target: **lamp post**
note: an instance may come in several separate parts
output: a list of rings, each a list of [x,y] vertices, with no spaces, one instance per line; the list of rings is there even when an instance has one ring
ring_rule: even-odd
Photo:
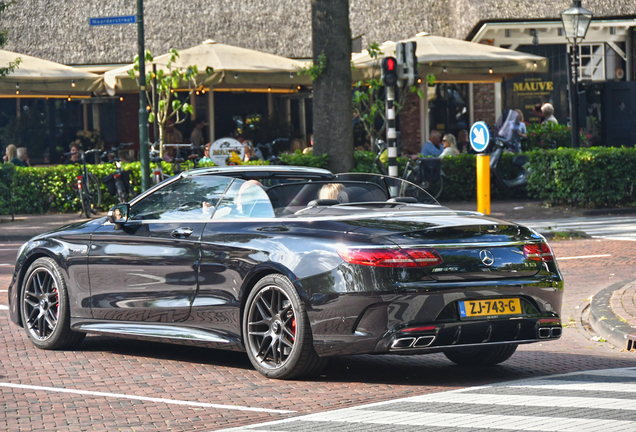
[[[149,133],[148,124],[148,116],[146,94],[145,52],[144,37],[144,25],[143,0],[137,0],[138,39],[139,75],[139,83],[140,87],[139,92],[139,129],[140,151],[141,179],[141,186],[142,192],[146,190],[150,187],[149,143],[148,142]]]
[[[578,91],[579,44],[585,37],[593,14],[582,7],[580,0],[574,0],[572,7],[561,13],[562,22],[566,37],[571,45],[570,65],[571,69],[569,82],[572,147],[576,148],[580,147],[579,120]]]

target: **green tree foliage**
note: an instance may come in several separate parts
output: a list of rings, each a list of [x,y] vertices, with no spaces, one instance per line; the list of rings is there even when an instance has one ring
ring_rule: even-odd
[[[145,54],[146,76],[147,99],[151,108],[148,121],[152,123],[156,121],[159,126],[159,136],[161,157],[163,157],[163,148],[166,123],[170,118],[175,125],[185,121],[187,114],[192,114],[195,109],[187,102],[183,102],[178,98],[174,96],[174,92],[181,88],[188,88],[188,94],[185,100],[189,100],[189,96],[203,83],[197,81],[199,71],[196,65],[187,66],[185,69],[173,66],[179,55],[177,49],[169,49],[169,60],[166,65],[166,70],[160,69],[154,74],[151,66],[155,58],[148,49]],[[129,70],[130,78],[139,82],[139,56],[135,56],[133,69]],[[206,77],[214,72],[212,67],[206,67]]]
[[[355,84],[355,88],[353,96],[353,108],[358,111],[362,123],[366,132],[370,138],[371,144],[375,143],[375,139],[382,136],[386,128],[386,107],[384,93],[384,87],[380,79],[371,79],[364,81],[360,81]],[[412,93],[416,93],[420,98],[424,98],[424,93],[422,89],[414,85],[410,87],[405,86],[398,89],[398,94],[395,103],[396,116],[401,111],[408,96]],[[382,59],[384,54],[377,43],[371,43],[366,50],[373,61],[374,76],[380,73]],[[383,122],[376,122],[380,117]]]

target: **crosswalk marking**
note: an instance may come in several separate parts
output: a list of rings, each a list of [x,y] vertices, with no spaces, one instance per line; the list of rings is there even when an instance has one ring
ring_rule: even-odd
[[[398,432],[419,430],[436,431],[542,431],[565,432],[608,431],[636,431],[636,368],[625,368],[582,372],[516,381],[507,383],[474,387],[380,402],[337,410],[312,414],[226,430],[237,432],[302,432],[335,430],[345,432],[366,430]]]
[[[599,402],[599,398],[579,397],[570,397],[554,396],[550,397],[540,396],[518,396],[475,394],[466,393],[446,394],[432,394],[416,397],[411,401],[420,402],[430,402],[428,401],[440,402],[470,404],[482,404],[505,405],[521,406],[552,407],[591,408],[596,408],[600,407],[631,410],[636,411],[636,404],[631,400],[607,398]]]
[[[522,224],[532,228],[540,232],[560,232],[572,230],[582,231],[594,238],[601,238],[611,240],[627,240],[636,241],[636,217],[610,217],[600,218],[571,218],[537,221],[516,221]]]

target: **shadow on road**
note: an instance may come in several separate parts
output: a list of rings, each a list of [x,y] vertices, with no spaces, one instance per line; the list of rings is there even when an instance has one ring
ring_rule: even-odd
[[[440,353],[414,356],[378,355],[363,355],[331,358],[329,363],[320,375],[304,380],[315,382],[356,383],[379,385],[391,385],[453,387],[476,385],[586,370],[628,367],[636,365],[636,356],[623,359],[590,354],[588,355],[560,352],[522,350],[517,352],[508,362],[492,367],[465,367],[457,366]],[[206,348],[100,336],[89,336],[78,350],[83,351],[110,352],[115,354],[201,364],[238,369],[250,372],[266,380],[255,372],[245,353]]]

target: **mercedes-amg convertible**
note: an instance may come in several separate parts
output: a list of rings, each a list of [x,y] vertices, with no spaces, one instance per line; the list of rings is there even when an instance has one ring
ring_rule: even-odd
[[[334,174],[321,169],[282,167],[235,167],[192,170],[167,180],[126,204],[117,204],[105,218],[72,224],[33,238],[21,247],[9,291],[11,321],[23,327],[32,343],[41,349],[68,349],[81,343],[87,332],[245,351],[256,369],[270,378],[291,379],[319,372],[330,356],[358,354],[418,354],[442,352],[453,362],[464,365],[493,365],[507,360],[521,344],[557,339],[561,336],[560,309],[564,283],[551,249],[542,236],[528,228],[473,212],[456,212],[440,205],[421,188],[399,179],[371,174]]]

